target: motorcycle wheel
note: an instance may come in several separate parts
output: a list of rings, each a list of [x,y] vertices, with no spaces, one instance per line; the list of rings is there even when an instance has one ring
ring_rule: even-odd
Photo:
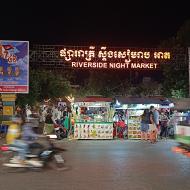
[[[69,170],[70,167],[66,166],[65,163],[66,162],[58,162],[56,158],[56,155],[53,155],[52,158],[47,165],[48,167],[49,168],[54,170],[61,171]]]
[[[12,151],[4,151],[6,152],[1,152],[0,158],[1,156],[0,161],[1,165],[4,163],[10,162],[8,161],[15,156],[15,153]]]
[[[11,173],[23,173],[28,171],[28,168],[22,167],[13,167],[5,166],[3,163],[2,166],[0,173],[2,174]],[[9,164],[8,162],[7,164]]]

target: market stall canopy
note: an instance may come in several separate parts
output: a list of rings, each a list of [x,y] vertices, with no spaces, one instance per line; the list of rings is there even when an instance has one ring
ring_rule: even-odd
[[[75,102],[112,102],[112,98],[97,97],[86,97],[84,98],[77,98],[76,97]]]
[[[115,101],[117,101],[122,104],[158,104],[164,106],[169,106],[169,105],[172,101],[165,98],[157,97],[145,97],[141,98],[131,97],[117,97],[116,96]]]

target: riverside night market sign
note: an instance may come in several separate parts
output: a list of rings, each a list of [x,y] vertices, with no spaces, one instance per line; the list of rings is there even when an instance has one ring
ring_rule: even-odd
[[[122,48],[115,48],[99,47],[91,46],[88,48],[84,47],[74,48],[76,47],[66,48],[66,47],[60,50],[60,57],[63,58],[66,63],[70,64],[72,68],[78,68],[101,69],[146,69],[153,70],[158,69],[160,64],[162,63],[166,63],[170,62],[171,57],[171,53],[167,51],[161,51],[157,49],[150,49]]]

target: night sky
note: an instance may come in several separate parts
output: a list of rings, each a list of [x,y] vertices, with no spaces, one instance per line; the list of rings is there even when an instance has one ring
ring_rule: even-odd
[[[5,40],[28,40],[32,43],[51,44],[76,45],[105,45],[114,46],[137,47],[155,47],[163,40],[175,35],[180,26],[190,17],[190,11],[187,5],[188,0],[184,5],[181,1],[166,3],[166,1],[152,1],[152,3],[145,3],[145,1],[136,2],[132,1],[97,1],[92,1],[52,1],[41,4],[34,2],[23,5],[17,2],[13,4],[9,2],[5,4],[1,5],[1,9],[0,13],[1,19],[1,26],[0,39]]]

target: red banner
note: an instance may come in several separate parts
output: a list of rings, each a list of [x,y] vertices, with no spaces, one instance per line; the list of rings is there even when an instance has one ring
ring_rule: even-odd
[[[9,92],[16,93],[28,93],[29,89],[28,91],[28,86],[0,86],[0,90],[1,94],[2,92],[7,93],[11,93]]]

